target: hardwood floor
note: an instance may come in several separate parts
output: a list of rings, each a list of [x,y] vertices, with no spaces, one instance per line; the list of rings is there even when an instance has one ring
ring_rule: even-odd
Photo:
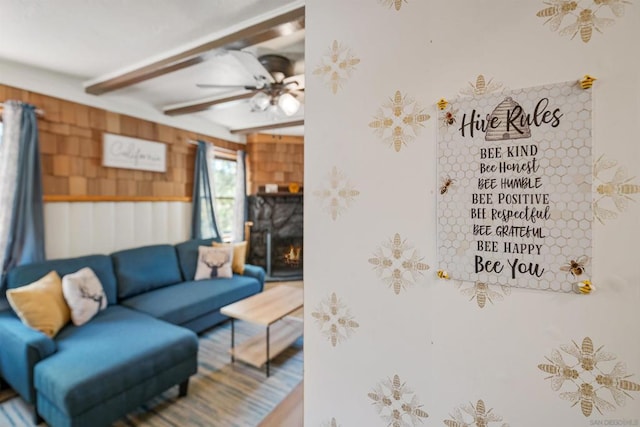
[[[303,380],[287,397],[260,423],[258,427],[302,427],[304,418],[303,403]],[[283,284],[303,288],[303,281],[286,281],[284,282],[269,282],[265,283],[265,290]],[[291,315],[302,318],[304,307]]]
[[[258,427],[299,427],[303,426],[303,381],[294,388],[294,389],[259,425]]]

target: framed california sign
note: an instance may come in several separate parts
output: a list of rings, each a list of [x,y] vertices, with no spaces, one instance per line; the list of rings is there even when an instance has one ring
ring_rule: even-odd
[[[442,112],[438,133],[438,173],[441,184],[438,194],[438,266],[455,280],[569,292],[575,289],[576,284],[589,278],[592,242],[592,177],[591,124],[592,108],[591,91],[583,89],[575,82],[536,87],[455,100]]]
[[[103,155],[102,162],[103,166],[109,167],[131,169],[160,172],[166,172],[166,144],[113,134],[103,133]]]

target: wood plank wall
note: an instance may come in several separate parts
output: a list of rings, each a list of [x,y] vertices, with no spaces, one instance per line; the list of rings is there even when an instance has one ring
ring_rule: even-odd
[[[304,138],[300,136],[254,134],[247,137],[248,168],[250,172],[250,183],[249,194],[255,194],[267,184],[276,184],[286,188],[291,183],[296,183],[303,188],[304,174]]]
[[[70,200],[190,200],[193,186],[193,170],[195,147],[188,140],[202,139],[213,142],[218,146],[235,150],[246,149],[244,145],[92,107],[0,84],[0,101],[18,100],[32,104],[44,111],[44,117],[38,119],[43,171],[43,183],[45,200],[57,201]],[[167,173],[161,173],[102,167],[101,163],[102,151],[102,136],[104,132],[166,143],[167,147]]]

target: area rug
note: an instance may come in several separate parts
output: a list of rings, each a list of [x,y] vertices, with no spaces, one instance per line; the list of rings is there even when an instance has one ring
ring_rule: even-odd
[[[260,370],[241,362],[231,363],[228,353],[230,342],[230,324],[228,322],[200,335],[199,362],[198,373],[191,378],[188,396],[177,399],[177,386],[150,401],[113,425],[116,427],[255,427],[281,401],[293,390],[303,377],[303,343],[301,338],[272,361],[270,378],[266,377],[264,368]],[[29,406],[19,397],[14,397],[0,404],[0,426],[22,427],[32,426],[32,417]],[[264,333],[264,328],[244,322],[236,321],[236,343],[257,333]]]

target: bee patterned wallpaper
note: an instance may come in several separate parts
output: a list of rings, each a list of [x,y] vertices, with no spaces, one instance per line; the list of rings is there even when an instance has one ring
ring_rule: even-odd
[[[443,426],[460,427],[640,425],[640,345],[634,325],[640,324],[640,270],[636,256],[640,232],[640,145],[637,140],[640,111],[640,55],[630,54],[631,41],[640,39],[640,5],[635,1],[512,1],[318,0],[306,2],[306,59],[308,63],[305,114],[305,184],[310,189],[305,206],[305,426]],[[451,278],[438,267],[437,198],[465,184],[454,176],[440,176],[437,170],[437,129],[460,126],[462,111],[452,101],[441,111],[438,100],[499,94],[512,88],[524,88],[580,80],[586,73],[597,79],[589,90],[593,99],[591,126],[592,162],[588,164],[592,201],[585,209],[585,216],[592,216],[592,247],[558,262],[561,278],[587,278],[590,286],[561,292],[546,292],[533,288],[514,288]],[[569,182],[560,190],[572,195],[577,189]]]

